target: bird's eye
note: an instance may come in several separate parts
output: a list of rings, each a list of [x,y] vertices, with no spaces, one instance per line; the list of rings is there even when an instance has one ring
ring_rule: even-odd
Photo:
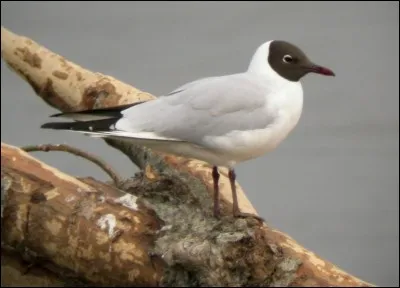
[[[286,63],[292,63],[293,61],[293,60],[292,56],[288,55],[286,55],[283,57],[283,61]]]

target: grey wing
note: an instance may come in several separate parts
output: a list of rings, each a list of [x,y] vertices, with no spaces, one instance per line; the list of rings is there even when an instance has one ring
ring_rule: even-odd
[[[204,136],[222,136],[232,131],[264,128],[274,121],[276,115],[266,114],[267,99],[266,94],[269,92],[254,79],[245,74],[235,74],[227,76],[207,78],[186,84],[163,97],[130,108],[121,113],[125,116],[116,123],[116,129],[132,133],[138,137],[147,137],[191,142],[204,145]]]

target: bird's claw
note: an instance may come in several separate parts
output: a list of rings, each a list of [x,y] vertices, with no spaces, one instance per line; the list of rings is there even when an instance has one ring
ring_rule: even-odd
[[[237,211],[233,213],[233,216],[236,218],[253,218],[258,221],[262,223],[266,222],[265,219],[257,215],[249,213],[239,212],[241,211]]]

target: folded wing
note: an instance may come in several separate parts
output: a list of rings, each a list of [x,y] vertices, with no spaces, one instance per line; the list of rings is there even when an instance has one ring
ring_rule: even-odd
[[[73,119],[78,122],[55,122],[43,124],[42,128],[76,131],[95,137],[114,137],[146,139],[157,141],[186,141],[201,145],[206,145],[203,139],[207,136],[222,136],[233,131],[249,130],[265,128],[274,121],[275,116],[267,113],[267,99],[268,89],[248,74],[235,74],[228,76],[205,78],[187,84],[162,97],[135,105],[130,105],[92,110],[55,114],[54,117],[65,117]]]

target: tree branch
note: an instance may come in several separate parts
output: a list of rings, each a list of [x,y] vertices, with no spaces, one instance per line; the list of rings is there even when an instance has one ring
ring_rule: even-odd
[[[85,282],[106,285],[157,285],[162,273],[162,266],[146,253],[154,244],[155,234],[161,227],[162,221],[136,197],[93,179],[83,179],[79,180],[41,162],[20,149],[1,143],[2,193],[5,197],[2,219],[2,244],[12,248],[21,254],[25,261],[42,265],[65,279],[78,278]]]
[[[102,160],[95,156],[76,148],[63,144],[54,145],[50,144],[45,144],[41,145],[33,145],[21,147],[21,149],[27,152],[44,151],[42,152],[57,151],[67,152],[77,156],[81,157],[94,163],[102,169],[111,177],[114,182],[116,187],[119,187],[120,183],[122,183],[122,178],[106,163]]]
[[[210,165],[200,161],[162,154],[124,142],[112,140],[105,140],[108,144],[124,153],[145,172],[146,179],[163,179],[148,183],[152,189],[137,188],[143,179],[126,183],[121,187],[128,192],[141,191],[140,195],[145,201],[165,223],[163,236],[159,236],[155,242],[155,255],[162,255],[166,266],[163,276],[163,283],[170,285],[176,284],[191,285],[201,284],[216,285],[238,285],[285,286],[289,285],[302,286],[371,286],[371,285],[343,271],[304,248],[282,232],[254,222],[250,219],[231,219],[232,199],[226,170],[221,171],[221,189],[222,214],[228,216],[217,222],[212,216],[212,181]],[[2,27],[1,48],[4,61],[30,84],[37,95],[50,105],[62,111],[67,111],[119,105],[141,101],[151,101],[154,97],[112,77],[89,71],[52,52],[28,38],[14,34]],[[238,198],[240,207],[243,212],[257,214],[239,185],[237,185]],[[159,189],[167,193],[153,193]],[[175,189],[170,189],[171,184]]]

